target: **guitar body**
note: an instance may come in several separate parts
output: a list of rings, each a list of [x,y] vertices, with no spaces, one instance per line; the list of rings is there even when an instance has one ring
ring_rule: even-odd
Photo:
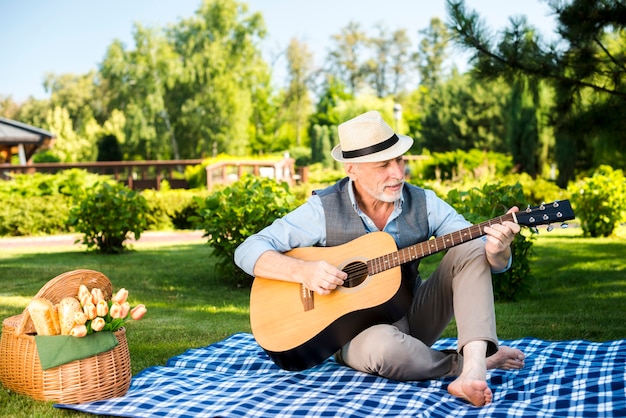
[[[328,295],[322,296],[310,292],[300,284],[256,277],[253,283],[250,298],[250,313],[252,333],[259,344],[279,367],[288,370],[303,370],[322,362],[363,330],[375,324],[395,322],[405,314],[411,302],[410,290],[402,286],[400,266],[367,277],[359,284],[353,287],[339,287]],[[324,260],[343,270],[351,265],[363,263],[382,254],[390,253],[398,250],[392,236],[383,232],[375,232],[363,236],[343,245],[332,247],[311,247],[295,249],[285,254],[308,261]],[[306,303],[305,297],[309,296],[309,308]]]

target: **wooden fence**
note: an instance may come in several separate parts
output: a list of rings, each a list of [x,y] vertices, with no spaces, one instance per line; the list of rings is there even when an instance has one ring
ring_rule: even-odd
[[[0,178],[10,179],[12,175],[20,173],[56,173],[64,170],[76,168],[99,174],[109,175],[120,182],[135,190],[150,189],[159,189],[162,180],[167,180],[172,188],[187,188],[188,184],[184,176],[184,171],[187,166],[194,166],[202,163],[201,159],[194,160],[143,161],[105,162],[73,163],[37,163],[22,165],[0,164]]]
[[[283,160],[277,161],[268,161],[264,162],[258,161],[225,161],[212,164],[206,167],[207,187],[209,191],[217,184],[227,184],[237,180],[247,173],[257,176],[261,176],[275,179],[278,181],[285,181],[291,185],[301,181],[306,181],[306,170],[295,170],[295,160],[292,158],[284,158]]]
[[[37,163],[22,165],[0,164],[0,179],[10,179],[13,175],[23,173],[55,173],[69,169],[83,169],[89,172],[111,176],[116,180],[135,190],[152,189],[159,189],[162,180],[167,180],[171,188],[188,188],[188,183],[184,176],[185,167],[201,164],[203,160],[196,160],[140,161],[73,163]],[[206,166],[207,184],[208,191],[218,184],[228,184],[238,179],[245,173],[268,177],[286,181],[291,184],[301,180],[306,170],[295,171],[295,161],[289,157],[279,161],[223,161]]]
[[[145,161],[70,163],[37,163],[22,165],[0,164],[0,179],[10,179],[13,175],[21,173],[56,173],[60,171],[74,168],[81,169],[94,173],[109,175],[134,190],[153,189],[160,190],[161,181],[167,180],[171,188],[188,188],[188,183],[184,176],[185,167],[201,164],[203,160],[199,159],[189,160]],[[278,161],[238,160],[217,162],[206,166],[206,179],[207,189],[211,190],[217,185],[228,184],[239,179],[245,173],[277,179],[275,180],[285,181],[291,185],[302,182],[308,182],[308,167],[295,168],[295,159],[288,157]],[[429,158],[425,156],[404,156],[408,160]]]

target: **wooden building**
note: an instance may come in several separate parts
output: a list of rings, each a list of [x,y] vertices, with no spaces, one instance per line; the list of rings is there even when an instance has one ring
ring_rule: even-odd
[[[14,156],[18,157],[18,164],[23,165],[29,164],[34,153],[41,148],[49,147],[55,137],[53,133],[39,128],[16,121],[0,117],[0,164],[11,164]]]

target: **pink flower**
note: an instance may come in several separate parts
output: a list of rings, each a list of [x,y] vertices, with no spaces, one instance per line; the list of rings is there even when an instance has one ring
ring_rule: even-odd
[[[87,322],[88,318],[86,314],[83,312],[75,312],[74,315],[74,321],[75,325],[83,325]]]
[[[70,334],[71,336],[78,337],[83,337],[88,334],[87,333],[87,329],[85,325],[81,325],[76,325],[71,329]]]
[[[121,316],[121,318],[125,318],[129,315],[130,311],[130,305],[128,301],[125,301],[125,302],[121,304],[122,311]]]
[[[83,306],[83,310],[89,320],[93,320],[97,315],[96,307],[93,303],[89,302]]]
[[[113,303],[110,308],[109,312],[111,317],[114,319],[124,318],[124,316],[122,316],[123,312],[123,310],[122,305],[121,305],[117,302],[113,302]]]
[[[129,292],[124,288],[122,288],[113,296],[112,301],[117,303],[122,304],[126,302]]]
[[[79,300],[81,304],[81,306],[85,306],[88,304],[93,304],[93,299],[91,293],[88,292],[81,295],[79,295]]]
[[[104,327],[105,327],[106,323],[104,319],[105,318],[97,317],[91,321],[91,329],[95,332],[101,331]]]
[[[92,298],[92,302],[96,305],[99,301],[104,300],[104,295],[101,289],[99,288],[94,288],[91,290]]]
[[[136,320],[140,320],[146,314],[147,310],[144,304],[140,304],[138,305],[132,309],[130,314],[132,319]]]
[[[107,315],[108,311],[108,304],[105,300],[101,300],[97,302],[96,307],[97,316],[103,317]]]
[[[91,294],[87,287],[83,284],[82,283],[79,287],[78,295],[78,299],[82,301],[83,300],[85,296],[89,296],[91,299]]]

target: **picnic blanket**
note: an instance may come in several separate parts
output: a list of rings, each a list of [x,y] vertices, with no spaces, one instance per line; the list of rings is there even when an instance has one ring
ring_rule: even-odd
[[[450,378],[418,382],[398,382],[358,372],[337,363],[331,358],[311,369],[299,372],[284,371],[277,367],[257,344],[251,334],[239,333],[207,347],[192,349],[169,360],[166,365],[148,368],[133,377],[129,392],[123,397],[79,405],[57,404],[58,408],[72,409],[95,414],[129,417],[381,417],[581,417],[626,416],[626,340],[597,343],[586,341],[548,341],[526,338],[501,343],[522,349],[527,355],[525,369],[513,371],[493,370],[488,372],[488,382],[494,394],[493,403],[484,407],[475,407],[448,394],[447,385],[454,379]],[[438,349],[456,349],[456,339],[441,339],[434,347]]]

